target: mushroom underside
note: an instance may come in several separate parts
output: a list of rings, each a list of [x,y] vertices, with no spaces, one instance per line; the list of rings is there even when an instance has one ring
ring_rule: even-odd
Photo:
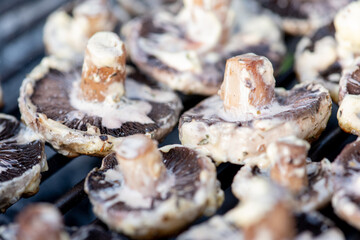
[[[171,148],[168,152],[161,151],[166,169],[175,179],[170,191],[161,193],[152,198],[147,198],[142,201],[148,203],[137,206],[130,206],[138,200],[129,201],[120,199],[117,199],[116,194],[126,187],[121,179],[122,177],[119,171],[116,180],[110,178],[117,166],[117,162],[115,153],[110,154],[103,159],[102,168],[93,170],[88,176],[85,185],[85,191],[87,192],[94,207],[94,211],[109,227],[118,231],[122,231],[135,238],[140,237],[162,236],[172,234],[178,231],[201,214],[205,209],[208,201],[213,202],[209,199],[217,198],[212,191],[206,192],[205,195],[200,197],[197,193],[203,187],[200,178],[200,174],[204,174],[204,171],[209,171],[206,161],[193,150],[180,146]],[[202,198],[195,200],[195,196]],[[136,217],[136,221],[132,218]]]
[[[274,49],[269,41],[265,38],[255,45],[246,45],[242,44],[238,49],[225,50],[226,46],[218,48],[215,61],[212,56],[211,60],[201,60],[201,67],[202,69],[200,73],[189,71],[180,71],[170,66],[150,53],[146,52],[139,44],[140,39],[150,39],[154,35],[165,34],[171,29],[171,36],[175,35],[178,39],[182,39],[189,42],[190,45],[195,43],[185,39],[185,32],[181,27],[171,22],[164,22],[158,23],[154,17],[144,17],[132,23],[134,29],[128,38],[130,45],[130,54],[134,62],[144,71],[156,79],[167,84],[173,88],[184,92],[208,95],[216,94],[216,93],[222,83],[226,60],[233,56],[250,52],[268,57],[272,63],[276,73],[279,69],[283,59],[283,53]],[[196,84],[197,88],[190,86]]]
[[[28,140],[26,135],[34,135],[35,133],[29,131],[14,118],[2,114],[0,117],[0,127],[1,129],[0,136],[0,205],[1,211],[5,211],[6,208],[14,203],[22,196],[30,196],[34,194],[38,191],[41,175],[40,177],[40,172],[46,170],[47,168],[44,151],[44,143],[33,136],[30,136]]]
[[[100,134],[110,135],[116,137],[123,137],[139,133],[151,133],[164,126],[165,124],[162,120],[176,113],[178,109],[170,103],[148,102],[152,107],[148,117],[152,119],[154,123],[145,124],[137,122],[128,121],[122,124],[120,128],[111,128],[105,127],[102,123],[102,117],[86,114],[79,114],[80,117],[76,117],[76,114],[71,114],[71,112],[80,112],[70,104],[70,96],[73,82],[77,80],[80,75],[80,71],[75,71],[68,73],[62,73],[56,70],[51,70],[48,74],[41,79],[37,81],[31,99],[33,103],[37,108],[36,112],[44,114],[50,119],[60,122],[71,129],[84,131],[86,132],[90,126],[94,126],[99,129]],[[128,119],[132,119],[130,115]],[[144,78],[140,81],[145,81]]]

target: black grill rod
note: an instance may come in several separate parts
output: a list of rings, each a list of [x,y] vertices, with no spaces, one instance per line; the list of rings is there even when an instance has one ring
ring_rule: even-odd
[[[41,173],[42,177],[41,178],[41,182],[45,181],[46,180],[51,176],[53,175],[72,161],[72,158],[69,158],[57,153],[49,159],[47,160],[48,162],[48,171]]]
[[[84,188],[85,178],[79,182],[71,189],[59,198],[54,204],[60,211],[63,215],[64,214],[73,208],[81,202],[87,196],[84,190]]]

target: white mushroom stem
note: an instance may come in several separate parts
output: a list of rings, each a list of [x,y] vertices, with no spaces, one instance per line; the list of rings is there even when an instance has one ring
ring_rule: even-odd
[[[271,162],[271,169],[270,173],[271,177],[274,181],[287,188],[294,192],[298,192],[308,185],[308,178],[306,168],[306,163],[307,153],[309,148],[309,144],[303,140],[297,139],[294,137],[289,137],[270,144],[267,150],[267,155]]]
[[[63,230],[63,226],[64,228],[62,217],[58,210],[53,206],[49,204],[42,203],[42,204],[31,205],[29,206],[17,216],[16,220],[18,224],[18,230],[17,234],[16,239],[21,240],[27,240],[31,239],[36,240],[45,240],[49,239],[58,240],[62,240],[69,239],[67,235]]]
[[[294,235],[294,229],[293,231],[295,225],[291,210],[285,203],[279,201],[270,211],[263,215],[263,218],[254,224],[247,226],[243,227],[244,235],[244,239],[251,240],[262,239],[263,236],[261,234],[262,231],[266,231],[268,233],[269,239],[279,239],[283,240],[288,239],[293,239]]]
[[[157,148],[157,143],[143,135],[137,134],[125,138],[115,149],[117,161],[118,161],[120,169],[124,177],[125,184],[130,188],[139,192],[146,197],[157,195],[157,188],[159,181],[164,180],[166,172],[166,168],[162,160],[161,154]]]
[[[225,110],[233,110],[240,111],[244,113],[251,113],[258,114],[260,109],[274,102],[275,94],[275,80],[273,76],[273,69],[271,63],[266,57],[258,56],[254,54],[246,54],[227,59],[224,80],[219,93],[224,105]]]
[[[187,22],[187,37],[193,41],[198,43],[199,42],[207,46],[201,46],[205,49],[210,49],[214,47],[218,44],[226,41],[229,33],[229,27],[231,24],[231,16],[229,15],[229,11],[231,0],[184,0],[184,9],[183,11],[187,13],[185,19]]]
[[[73,11],[74,19],[74,26],[81,28],[79,31],[84,31],[85,37],[89,38],[97,32],[102,31],[108,31],[112,30],[115,24],[115,19],[112,13],[110,8],[109,10],[108,1],[106,0],[87,0],[75,7]]]
[[[126,71],[125,63],[126,59],[125,47],[123,43],[115,33],[107,32],[99,32],[89,39],[85,53],[81,79],[81,94],[82,98],[88,101],[98,101],[102,102],[106,98],[110,98],[114,101],[118,101],[124,93],[124,83]]]

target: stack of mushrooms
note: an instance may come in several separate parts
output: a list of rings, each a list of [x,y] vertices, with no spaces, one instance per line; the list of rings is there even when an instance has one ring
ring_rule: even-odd
[[[196,0],[172,1],[85,0],[58,11],[49,17],[45,27],[44,40],[48,56],[25,78],[20,89],[19,106],[24,126],[11,116],[0,115],[0,210],[4,211],[22,196],[30,196],[38,191],[41,171],[48,170],[44,150],[45,141],[66,158],[84,155],[102,157],[101,167],[92,169],[85,179],[84,189],[93,207],[93,212],[103,225],[91,224],[80,228],[66,229],[59,212],[54,206],[47,204],[33,205],[19,215],[15,223],[0,227],[0,239],[42,239],[46,236],[52,239],[92,239],[98,236],[107,239],[154,239],[176,237],[181,240],[196,239],[262,239],[269,240],[306,239],[345,239],[344,234],[328,219],[317,211],[331,203],[337,215],[360,230],[360,174],[360,140],[350,143],[332,164],[327,158],[315,163],[308,155],[311,143],[319,138],[331,116],[332,98],[340,104],[338,115],[340,125],[345,131],[359,135],[360,58],[356,59],[360,41],[349,21],[357,18],[360,11],[360,1],[352,4],[340,11],[334,21],[336,32],[330,23],[336,11],[350,1],[285,1]],[[296,70],[301,82],[290,89],[278,88],[274,77],[281,73],[286,49],[278,19],[284,30],[294,34],[312,33],[301,40],[297,48]],[[231,186],[221,186],[217,176],[217,167],[222,163],[239,165]],[[180,91],[183,100],[194,94],[209,96],[181,113],[184,105],[175,90]],[[225,197],[233,196],[238,203],[225,213],[222,208]],[[260,4],[276,13],[278,18],[263,9],[259,10]],[[182,143],[158,146],[170,133],[166,143]],[[120,27],[124,43],[115,31]],[[342,69],[340,92],[337,84]],[[168,140],[175,135],[181,141]],[[145,6],[155,6],[149,13]],[[136,17],[125,23],[120,21]],[[226,195],[222,189],[229,188]]]

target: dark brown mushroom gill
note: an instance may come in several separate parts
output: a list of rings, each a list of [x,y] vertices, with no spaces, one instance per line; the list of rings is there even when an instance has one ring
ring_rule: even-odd
[[[106,134],[118,137],[122,137],[132,135],[138,133],[147,133],[152,132],[165,124],[165,123],[160,120],[167,116],[174,114],[175,110],[171,106],[172,103],[148,102],[152,107],[148,115],[155,123],[145,124],[137,122],[126,122],[122,124],[120,128],[108,128],[103,126],[101,117],[84,114],[82,117],[70,119],[67,114],[73,111],[78,111],[70,104],[70,95],[73,87],[73,83],[79,80],[81,73],[80,68],[76,68],[71,71],[66,73],[63,73],[57,70],[51,69],[48,74],[36,82],[34,92],[31,97],[31,99],[37,108],[37,112],[45,114],[49,118],[55,121],[59,121],[68,127],[72,129],[87,131],[88,125],[95,126],[99,128],[101,134]],[[152,81],[138,73],[132,73],[128,77],[133,79],[138,83],[152,86],[156,85]],[[130,99],[134,101],[139,99]],[[155,86],[159,89],[159,85]]]
[[[184,198],[192,200],[196,192],[201,170],[202,163],[201,157],[193,150],[181,146],[170,149],[168,152],[161,152],[163,159],[162,160],[170,174],[174,174],[175,178],[174,186],[172,187],[176,191],[171,191],[163,197],[159,195],[152,200],[152,204],[148,209],[150,210],[154,208],[163,201],[166,201],[173,193],[179,198]],[[118,164],[115,153],[112,153],[103,159],[103,163],[100,169],[91,172],[88,177],[88,187],[90,195],[93,195],[96,199],[96,191],[106,191],[107,188],[121,188],[124,182],[120,181],[108,181],[105,179],[107,171],[115,168]],[[119,202],[110,207],[117,211],[140,211],[146,209],[134,209],[130,206],[128,206],[123,202]]]

